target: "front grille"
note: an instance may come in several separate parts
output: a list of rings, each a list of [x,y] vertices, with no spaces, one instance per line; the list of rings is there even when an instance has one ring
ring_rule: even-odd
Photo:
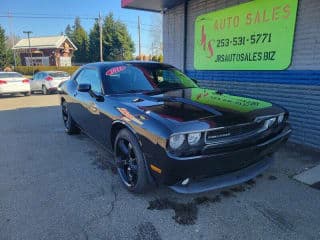
[[[260,132],[263,128],[263,122],[257,123],[258,122],[254,122],[252,123],[244,124],[216,129],[208,131],[206,134],[206,143],[209,144],[217,143],[221,143],[221,141],[226,142],[227,142],[238,139],[239,138],[244,138],[248,136],[248,137],[255,134]]]

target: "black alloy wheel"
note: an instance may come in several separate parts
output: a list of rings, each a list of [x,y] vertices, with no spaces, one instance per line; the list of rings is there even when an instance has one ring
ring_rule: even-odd
[[[67,102],[64,101],[62,104],[62,116],[65,128],[66,133],[70,134],[77,134],[81,131],[80,130],[72,118],[68,110],[68,106]]]
[[[129,191],[136,193],[142,193],[147,191],[150,184],[147,177],[147,173],[143,155],[139,144],[136,138],[130,131],[126,129],[122,129],[117,136],[114,149],[115,161],[117,168],[118,173],[122,182]]]

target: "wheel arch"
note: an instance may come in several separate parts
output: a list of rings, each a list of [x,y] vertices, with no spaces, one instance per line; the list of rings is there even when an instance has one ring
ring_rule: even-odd
[[[64,97],[61,97],[60,100],[60,105],[61,105],[66,101]]]
[[[117,134],[123,129],[126,129],[130,131],[137,139],[138,143],[142,149],[142,143],[140,140],[140,138],[136,131],[129,125],[123,121],[119,120],[115,120],[117,121],[114,121],[111,128],[110,137],[110,141],[112,149],[113,151],[114,149],[114,145]],[[156,182],[152,175],[148,166],[148,163],[146,157],[144,156],[144,160],[148,178],[150,184],[156,185]],[[143,150],[142,151],[143,155],[144,155]]]
[[[122,129],[126,129],[130,131],[137,139],[138,141],[140,146],[142,145],[139,137],[135,130],[129,125],[123,121],[119,120],[113,121],[110,133],[110,142],[113,150],[114,146],[115,140],[117,136],[117,135]]]

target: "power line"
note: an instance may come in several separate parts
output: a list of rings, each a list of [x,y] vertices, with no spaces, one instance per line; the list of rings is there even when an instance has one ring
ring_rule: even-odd
[[[67,20],[74,19],[73,17],[69,17],[53,16],[24,16],[10,15],[11,18],[22,18],[27,19],[25,18],[34,19],[51,19],[60,20],[58,19]],[[89,20],[95,20],[95,18],[89,18],[85,17],[87,18],[82,18],[80,19]],[[0,18],[8,18],[8,16],[2,15],[0,15]]]
[[[74,20],[74,18],[72,17],[65,17],[65,18],[54,16],[47,17],[41,16],[42,17],[30,16],[14,16],[12,15],[8,16],[0,15],[0,18],[8,18],[8,17],[12,19],[14,18],[31,19],[47,19],[64,20]],[[161,28],[155,28],[151,29],[141,28],[141,31],[156,32],[161,31]],[[126,23],[126,25],[136,26],[136,23],[132,22],[130,22],[122,21]],[[82,20],[95,20],[95,22],[97,18],[79,18]],[[139,23],[141,24],[139,25],[147,25],[145,24]]]
[[[40,19],[58,19],[67,20],[71,19],[72,20],[76,18],[76,17],[83,16],[79,18],[81,19],[88,20],[95,20],[98,18],[94,16],[85,15],[81,14],[72,16],[68,15],[54,15],[46,13],[34,13],[14,12],[10,12],[10,17],[15,18],[21,18]],[[120,18],[119,20],[120,20],[123,22],[134,24],[138,24],[134,21],[132,21],[124,20]],[[159,25],[156,25],[141,23],[142,26],[157,27],[159,27]],[[8,16],[8,14],[3,12],[0,12],[1,15],[0,16],[2,18],[7,18]]]

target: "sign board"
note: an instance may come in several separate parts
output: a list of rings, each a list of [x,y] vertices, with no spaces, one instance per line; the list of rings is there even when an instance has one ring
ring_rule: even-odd
[[[233,7],[199,16],[196,20],[195,27],[194,66],[196,70],[285,70],[291,63],[294,35],[298,3],[298,0],[253,0],[253,1]]]
[[[217,94],[215,90],[206,89],[198,88],[191,88],[191,99],[194,101],[215,107],[219,107],[241,112],[250,112],[259,109],[267,108],[272,106],[272,103],[266,102],[260,100],[243,97],[238,96],[234,96],[226,94]]]

